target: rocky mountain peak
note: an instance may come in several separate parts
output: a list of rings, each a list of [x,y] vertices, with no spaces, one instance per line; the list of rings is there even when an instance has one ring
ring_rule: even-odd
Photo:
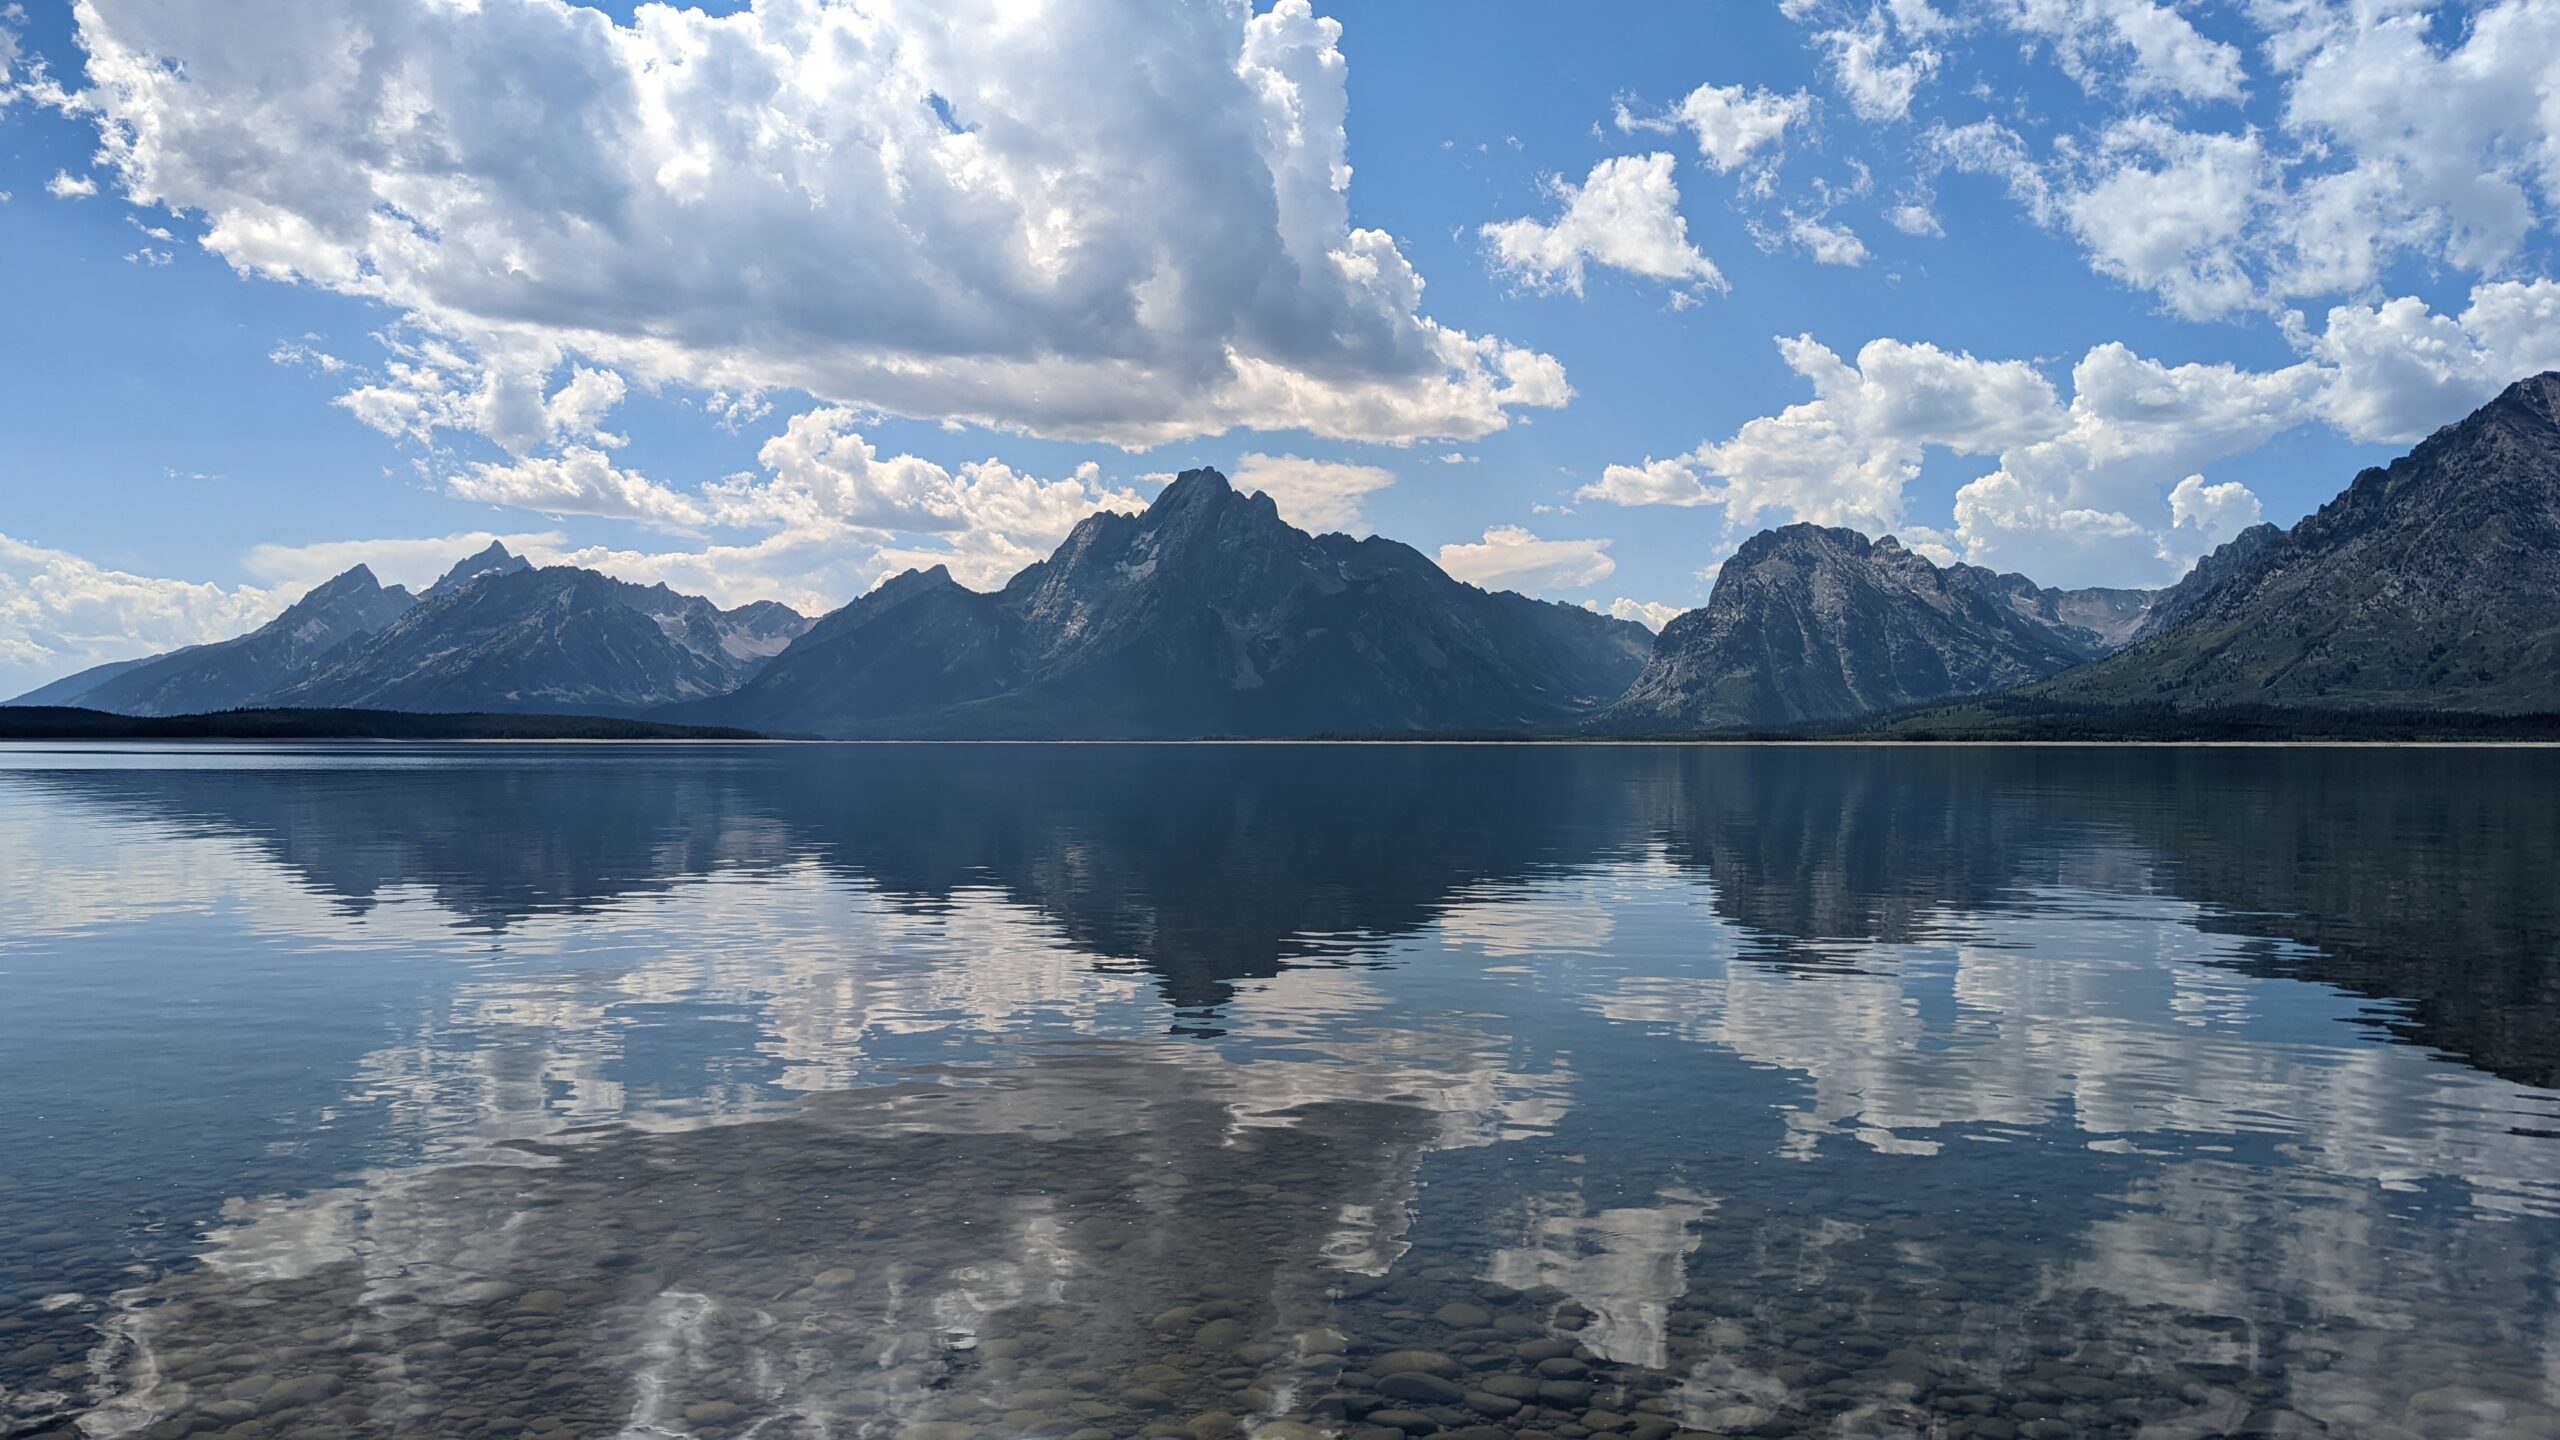
[[[424,592],[421,598],[449,592],[484,576],[519,573],[533,568],[531,562],[510,552],[502,542],[493,541],[482,550],[458,562]]]
[[[1962,564],[1941,567],[1890,536],[1874,542],[1855,530],[1799,522],[1754,534],[1722,566],[1708,605],[1666,625],[1643,674],[1596,723],[1607,730],[1656,732],[1779,727],[1836,719],[1950,696],[2006,689],[2057,673],[2111,648],[2148,598],[2139,592],[2065,592],[2042,589],[2026,578]]]

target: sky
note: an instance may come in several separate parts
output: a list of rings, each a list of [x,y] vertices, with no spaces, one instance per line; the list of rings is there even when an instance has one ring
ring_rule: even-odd
[[[774,598],[818,614],[915,565],[992,589],[1097,509],[1140,507],[1178,470],[1212,464],[1307,528],[1393,536],[1465,579],[1659,623],[1708,599],[1719,562],[1758,529],[1808,519],[2059,585],[2160,585],[2251,522],[2288,523],[2519,377],[2560,366],[2560,0],[2431,7],[2380,0],[1919,0],[1570,6],[1418,0],[880,0],[588,6],[553,0],[0,1],[0,694],[101,662],[240,633],[353,563],[415,588],[487,541],[732,603]]]

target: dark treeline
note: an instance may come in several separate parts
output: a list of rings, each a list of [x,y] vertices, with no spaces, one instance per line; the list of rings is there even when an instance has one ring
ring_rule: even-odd
[[[0,707],[0,740],[343,740],[732,740],[760,738],[752,732],[726,728],[678,725],[608,717],[473,713],[453,714],[331,709],[249,709],[167,717],[134,717],[71,707]]]

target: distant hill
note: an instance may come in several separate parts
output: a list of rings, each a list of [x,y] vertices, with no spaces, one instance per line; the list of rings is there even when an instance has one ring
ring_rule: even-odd
[[[373,634],[409,609],[415,600],[403,587],[382,587],[368,568],[360,564],[309,592],[275,619],[245,635],[142,659],[97,667],[22,696],[10,704],[76,704],[84,708],[138,716],[181,715],[223,710],[251,703],[307,675],[351,641]]]
[[[944,569],[905,573],[819,621],[768,668],[728,697],[665,711],[669,717],[733,724],[779,734],[1013,737],[1287,736],[1532,729],[1573,719],[1613,699],[1642,668],[1652,639],[1641,627],[1571,606],[1482,590],[1451,578],[1418,551],[1389,539],[1309,534],[1285,523],[1268,496],[1240,494],[1214,469],[1185,471],[1142,514],[1100,513],[1083,520],[1054,553],[990,595],[961,588]]]
[[[2122,653],[2035,688],[2033,696],[2061,703],[2198,707],[2252,705],[2309,709],[2413,709],[2507,712],[2560,712],[2560,372],[2521,381],[2466,419],[2438,431],[2397,462],[2359,474],[2347,490],[2284,534],[2251,538],[2239,553],[2208,560],[2220,570],[2166,625]]]
[[[578,567],[513,568],[500,565],[438,590],[360,645],[349,646],[299,680],[267,694],[264,703],[286,708],[349,708],[427,712],[495,712],[625,714],[726,692],[760,669],[809,626],[806,618],[769,601],[726,611],[661,585],[643,587]]]
[[[154,740],[326,740],[349,739],[406,740],[737,740],[758,738],[751,731],[675,725],[617,717],[505,714],[434,714],[357,710],[247,709],[208,714],[155,717],[126,716],[78,707],[28,707],[0,708],[0,741],[149,739]]]
[[[2047,590],[2020,576],[1962,564],[1941,567],[1888,537],[1875,541],[1849,529],[1794,524],[1754,535],[1722,567],[1707,607],[1678,616],[1659,635],[1650,662],[1625,695],[1590,722],[1590,729],[1621,733],[1669,733],[1782,728],[1843,719],[1943,698],[2007,690],[2078,666],[2111,650],[2135,630],[2152,596],[2139,590]]]

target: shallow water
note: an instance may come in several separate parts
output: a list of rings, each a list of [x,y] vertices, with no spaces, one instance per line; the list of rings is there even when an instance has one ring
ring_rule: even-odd
[[[1728,749],[1488,747],[387,747],[0,750],[0,1434],[315,1436],[1072,1436],[1732,1435],[2549,1437],[2560,1425],[2560,753],[2534,751]]]

